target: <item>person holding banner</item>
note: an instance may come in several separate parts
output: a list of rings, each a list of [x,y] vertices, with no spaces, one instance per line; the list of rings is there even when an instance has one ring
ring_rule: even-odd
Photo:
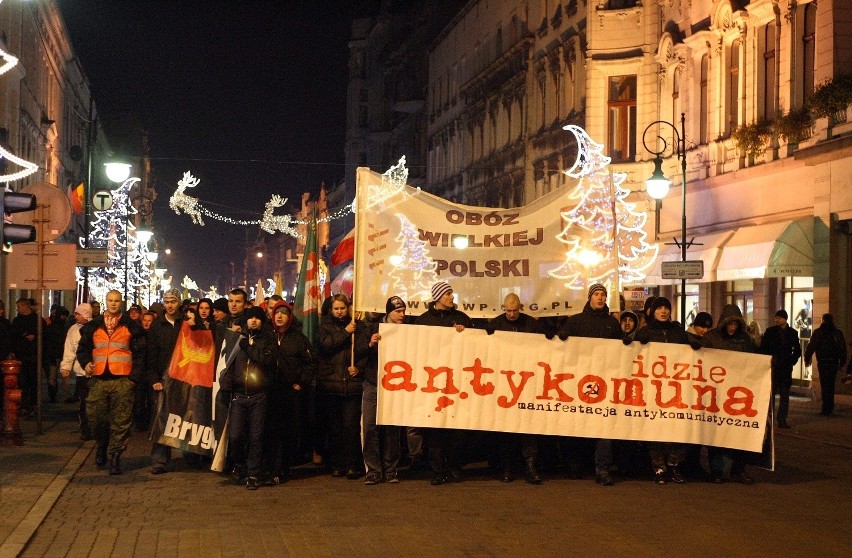
[[[556,334],[563,341],[573,336],[580,337],[609,339],[624,339],[619,321],[611,315],[607,304],[608,292],[602,283],[595,283],[589,287],[587,302],[581,313],[569,317]],[[613,464],[613,449],[612,440],[606,439],[596,439],[595,444],[594,456],[595,466],[595,481],[602,486],[610,486],[614,484],[610,471]],[[576,470],[579,466],[574,463],[569,466]],[[576,460],[575,456],[569,457]]]
[[[637,332],[635,339],[644,345],[649,342],[666,343],[690,344],[689,338],[680,323],[671,320],[672,305],[666,297],[656,297],[650,308],[650,319],[647,325]],[[654,472],[654,483],[659,484],[666,484],[667,479],[679,484],[686,482],[679,469],[681,464],[686,458],[687,444],[668,442],[648,442],[648,447]]]
[[[86,403],[89,422],[97,445],[95,461],[98,467],[104,467],[109,461],[109,475],[122,475],[120,458],[126,447],[131,427],[135,384],[143,374],[146,336],[141,326],[122,312],[122,294],[112,289],[106,295],[106,312],[88,323],[81,328],[77,354],[77,359],[89,378],[89,392]]]
[[[512,464],[513,460],[520,450],[525,462],[525,482],[538,485],[542,483],[542,479],[536,468],[536,462],[538,451],[538,437],[531,434],[498,433],[501,460],[502,472],[501,480],[506,483],[513,481]],[[511,293],[504,298],[503,305],[504,313],[490,320],[486,326],[487,333],[492,335],[495,330],[537,334],[543,333],[538,321],[530,315],[521,312],[521,301],[517,294]]]
[[[146,361],[147,369],[147,383],[151,386],[150,395],[150,414],[156,413],[158,408],[158,402],[164,386],[164,381],[168,373],[179,332],[184,318],[180,313],[181,295],[179,289],[173,288],[165,292],[163,296],[164,313],[153,322],[148,332]],[[151,452],[152,466],[151,473],[157,475],[165,473],[171,458],[171,447],[153,441]],[[137,406],[141,407],[145,402],[137,400]]]
[[[317,390],[327,413],[329,432],[329,449],[333,477],[340,477],[344,475],[351,480],[358,479],[362,475],[363,461],[361,450],[360,429],[363,376],[367,351],[367,342],[362,342],[358,337],[368,338],[365,323],[350,316],[350,302],[346,294],[337,294],[332,296],[331,315],[323,315],[318,334],[318,355]]]
[[[708,332],[703,339],[703,345],[708,348],[751,353],[757,352],[757,347],[748,331],[747,325],[738,306],[730,304],[724,307],[719,319],[718,327]],[[744,484],[753,484],[754,480],[745,472],[745,466],[748,459],[748,452],[726,448],[716,447],[708,447],[708,453],[712,483],[724,483],[724,462],[726,458],[731,460],[730,479]]]
[[[278,300],[272,308],[274,345],[275,369],[272,387],[269,393],[265,430],[264,457],[265,484],[270,486],[285,483],[290,477],[290,471],[297,448],[298,435],[300,431],[301,401],[304,386],[308,386],[316,374],[316,366],[312,346],[293,316],[292,306],[282,300]]]
[[[424,438],[427,444],[432,464],[432,485],[440,485],[450,482],[461,482],[461,456],[464,433],[458,430],[429,428],[424,430]],[[446,282],[441,281],[434,284],[431,289],[433,301],[429,303],[427,311],[416,319],[415,324],[422,325],[455,328],[457,332],[461,332],[467,327],[472,327],[472,320],[463,312],[458,310],[454,302],[454,292],[451,286]]]
[[[272,386],[275,364],[274,342],[269,331],[263,328],[266,314],[262,307],[251,307],[245,311],[245,330],[239,343],[240,350],[231,366],[223,371],[220,381],[220,390],[231,395],[229,415],[229,446],[234,463],[233,477],[240,483],[244,477],[247,490],[258,490],[263,450],[263,438],[269,390]]]
[[[397,467],[400,461],[402,428],[394,425],[380,426],[376,425],[378,381],[378,347],[381,340],[378,321],[369,324],[370,337],[368,344],[369,349],[365,371],[362,403],[364,432],[363,439],[363,453],[367,471],[365,484],[374,485],[382,482],[395,483],[399,482]],[[386,303],[386,314],[383,320],[386,323],[403,324],[405,319],[406,304],[399,296],[391,296]]]

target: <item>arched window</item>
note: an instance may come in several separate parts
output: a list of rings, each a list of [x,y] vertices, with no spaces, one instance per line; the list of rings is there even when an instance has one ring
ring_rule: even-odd
[[[672,85],[672,101],[671,105],[672,107],[671,122],[678,122],[682,111],[682,101],[680,96],[681,84],[681,70],[678,66],[673,72]],[[676,137],[674,135],[672,145],[676,145]]]

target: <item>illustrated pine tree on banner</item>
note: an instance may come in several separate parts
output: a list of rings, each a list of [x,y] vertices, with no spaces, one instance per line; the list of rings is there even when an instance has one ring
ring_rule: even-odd
[[[393,280],[393,288],[391,294],[399,296],[405,300],[414,299],[427,300],[431,298],[431,286],[437,280],[436,263],[429,256],[426,241],[420,239],[418,230],[403,214],[396,214],[401,223],[400,233],[395,239],[399,246],[397,253],[391,257],[392,269],[388,274]]]
[[[593,141],[582,128],[570,125],[564,128],[573,133],[578,141],[578,154],[574,165],[565,173],[580,180],[569,194],[569,199],[576,204],[561,214],[566,224],[557,238],[568,247],[564,263],[549,272],[551,276],[565,280],[567,286],[572,289],[585,289],[592,282],[602,282],[612,291],[619,291],[622,283],[639,281],[645,277],[643,270],[650,266],[657,254],[657,246],[647,243],[644,228],[647,218],[647,214],[635,211],[635,204],[625,201],[630,191],[621,187],[627,175],[611,172],[609,168],[611,158],[603,154],[603,146]],[[619,284],[615,284],[615,268],[619,271]]]

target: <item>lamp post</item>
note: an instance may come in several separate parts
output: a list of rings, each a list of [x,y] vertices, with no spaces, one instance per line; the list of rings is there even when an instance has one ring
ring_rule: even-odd
[[[679,245],[681,252],[681,262],[687,262],[687,244],[686,233],[687,229],[686,202],[686,165],[685,113],[681,113],[679,133],[676,125],[669,122],[660,120],[653,122],[647,126],[643,133],[643,144],[647,152],[655,155],[654,164],[654,170],[651,177],[646,180],[646,189],[649,196],[657,200],[661,200],[667,195],[672,182],[666,178],[662,171],[662,155],[669,149],[669,143],[658,130],[655,134],[658,144],[662,146],[657,150],[649,147],[647,141],[647,135],[653,126],[667,126],[674,132],[674,138],[673,153],[681,163],[681,188],[682,204],[681,239],[679,243],[675,239],[675,244]],[[681,306],[680,319],[686,321],[686,277],[681,279]],[[688,325],[684,323],[684,328]]]

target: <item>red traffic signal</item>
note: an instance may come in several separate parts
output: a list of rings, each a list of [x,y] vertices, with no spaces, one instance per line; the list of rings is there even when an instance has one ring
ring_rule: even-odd
[[[30,225],[17,225],[6,222],[6,214],[9,214],[35,210],[37,205],[36,198],[33,194],[20,193],[5,191],[0,201],[0,209],[4,215],[3,225],[0,229],[0,245],[33,242],[36,238],[36,230],[34,226]]]

